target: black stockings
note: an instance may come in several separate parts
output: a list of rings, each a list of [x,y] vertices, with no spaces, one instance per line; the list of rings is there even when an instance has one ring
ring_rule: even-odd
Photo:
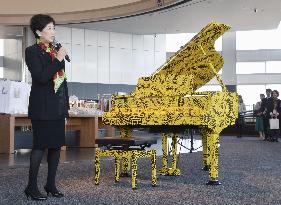
[[[32,192],[39,192],[37,184],[37,178],[40,165],[43,156],[44,150],[38,149],[33,149],[30,156],[30,163],[29,176],[28,189]],[[47,161],[48,163],[48,173],[47,182],[46,186],[47,186],[49,190],[56,190],[55,182],[55,178],[60,156],[60,148],[49,148],[48,151]]]
[[[28,188],[31,192],[36,193],[34,192],[39,192],[37,184],[37,178],[38,172],[43,155],[44,151],[45,150],[41,150],[37,149],[39,150],[32,150],[30,157],[30,162],[29,175]]]
[[[60,154],[60,148],[56,148],[58,149],[48,149],[48,154],[47,158],[48,166],[48,173],[47,182],[46,186],[52,191],[56,191],[55,180],[57,168],[59,162]]]

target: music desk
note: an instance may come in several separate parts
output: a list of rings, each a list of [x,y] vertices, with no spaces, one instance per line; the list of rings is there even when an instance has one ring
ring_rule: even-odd
[[[66,129],[68,131],[80,131],[79,147],[95,147],[95,139],[98,135],[98,129],[106,129],[107,137],[115,137],[115,128],[110,126],[104,125],[102,123],[102,119],[100,116],[84,115],[71,115],[67,120]],[[0,153],[14,153],[14,135],[16,127],[27,126],[31,126],[31,122],[28,118],[26,114],[0,114]]]

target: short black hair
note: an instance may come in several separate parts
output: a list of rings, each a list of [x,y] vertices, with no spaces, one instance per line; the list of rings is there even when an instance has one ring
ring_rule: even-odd
[[[243,100],[242,95],[238,95],[238,100],[240,97],[241,103],[243,103]]]
[[[277,98],[279,96],[279,92],[277,90],[273,90],[271,93],[272,96],[274,91],[276,94],[277,92]]]
[[[42,14],[37,14],[33,16],[32,17],[30,20],[30,27],[35,36],[35,38],[39,38],[38,34],[36,32],[37,30],[42,31],[49,23],[53,22],[54,26],[55,25],[55,21],[51,16]]]

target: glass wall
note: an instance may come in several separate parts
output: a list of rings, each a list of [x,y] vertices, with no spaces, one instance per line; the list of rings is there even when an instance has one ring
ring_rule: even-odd
[[[257,62],[237,62],[236,65],[236,74],[248,74],[267,73],[281,73],[281,61],[261,61]]]
[[[281,49],[281,43],[280,39],[281,33],[281,28],[276,28],[278,29],[270,30],[263,30],[243,31],[237,31],[236,34],[236,49],[239,50],[250,50],[271,49]]]
[[[265,62],[237,62],[236,65],[236,74],[248,74],[261,73],[265,73]]]
[[[266,94],[265,93],[266,86],[264,85],[237,85],[237,93],[240,95],[242,95],[243,100],[246,106],[246,109],[249,110],[253,110],[253,104],[254,104],[259,101],[260,101],[260,94],[262,93]]]
[[[266,61],[265,63],[265,67],[266,73],[281,73],[281,61]]]
[[[267,84],[265,85],[266,89],[276,90],[280,93],[278,94],[281,94],[281,84]],[[279,98],[280,100],[280,95]]]
[[[3,58],[4,54],[4,40],[2,39],[0,39],[0,58]],[[1,59],[0,60],[0,78],[3,78],[3,67],[2,63],[3,63]]]
[[[195,33],[182,33],[178,34],[166,34],[166,52],[176,52],[181,48],[179,47],[183,46],[189,41],[197,34]],[[215,49],[218,51],[222,51],[222,37],[220,37],[215,43]]]
[[[196,91],[196,92],[211,91],[222,91],[222,89],[220,85],[205,85],[201,87],[197,90]]]

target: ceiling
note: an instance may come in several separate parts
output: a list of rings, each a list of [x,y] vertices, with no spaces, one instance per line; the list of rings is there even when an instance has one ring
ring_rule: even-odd
[[[192,0],[170,8],[159,11],[136,16],[105,21],[77,24],[72,24],[66,25],[73,27],[108,31],[115,32],[140,34],[181,33],[192,33],[197,32],[209,22],[214,21],[231,25],[233,31],[242,30],[254,30],[273,29],[277,27],[281,19],[281,0]]]

